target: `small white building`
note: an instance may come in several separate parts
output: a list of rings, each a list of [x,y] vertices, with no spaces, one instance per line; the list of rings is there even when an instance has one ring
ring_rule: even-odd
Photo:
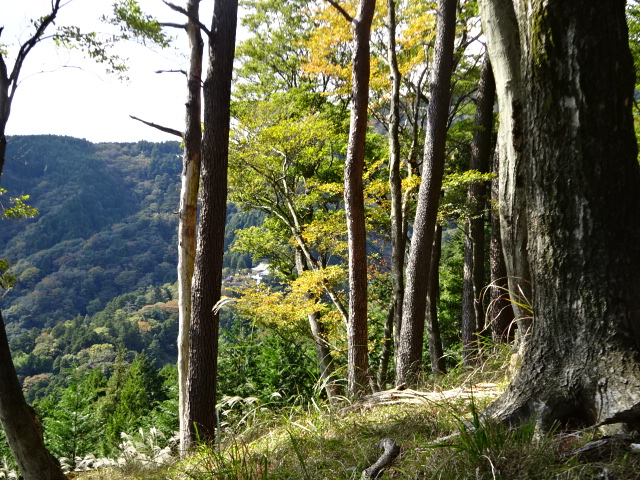
[[[255,280],[257,284],[260,284],[262,280],[268,276],[270,272],[269,271],[269,265],[266,263],[261,263],[257,266],[252,268],[252,273],[251,278]]]

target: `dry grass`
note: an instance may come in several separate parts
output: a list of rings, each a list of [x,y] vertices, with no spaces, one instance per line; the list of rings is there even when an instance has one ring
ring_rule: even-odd
[[[472,371],[458,371],[448,378],[430,379],[424,385],[432,390],[393,390],[373,395],[353,404],[337,408],[313,403],[305,409],[298,407],[274,411],[252,402],[236,402],[229,417],[237,420],[225,429],[222,444],[214,448],[202,448],[188,459],[162,471],[153,473],[133,472],[126,474],[120,469],[77,475],[78,480],[182,479],[251,480],[267,479],[318,480],[359,479],[362,471],[374,463],[379,454],[374,444],[384,438],[392,438],[402,447],[402,453],[380,479],[504,479],[515,480],[548,479],[578,480],[587,479],[636,479],[640,470],[640,455],[632,453],[624,442],[589,455],[566,455],[570,451],[592,440],[594,434],[565,438],[566,431],[540,435],[532,425],[525,424],[514,430],[497,423],[483,420],[480,413],[499,392],[501,384],[506,384],[505,369],[497,369],[498,361],[494,359],[493,371],[485,365]],[[459,434],[445,443],[437,440],[455,432]]]

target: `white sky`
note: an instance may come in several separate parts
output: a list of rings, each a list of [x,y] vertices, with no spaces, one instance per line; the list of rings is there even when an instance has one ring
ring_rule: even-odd
[[[151,49],[134,43],[123,44],[118,53],[129,60],[129,82],[121,82],[113,75],[105,74],[105,67],[84,58],[80,52],[54,47],[52,41],[42,42],[32,50],[24,64],[6,131],[8,135],[48,134],[68,135],[96,142],[113,141],[121,142],[179,140],[176,136],[164,133],[129,118],[129,114],[182,132],[184,124],[184,105],[186,98],[186,78],[178,73],[155,74],[156,70],[186,69],[188,43],[183,30],[171,29],[167,32],[178,38],[174,46],[164,51]],[[30,19],[42,16],[50,10],[50,0],[0,0],[0,26],[5,26],[0,42],[9,52],[8,67],[13,65],[11,56],[34,29],[30,27]],[[84,31],[108,32],[110,27],[99,21],[101,15],[110,13],[113,0],[71,0],[61,9],[56,26],[77,25]],[[159,0],[139,0],[142,10],[154,15],[159,21],[184,23],[184,17],[172,11]],[[206,26],[211,20],[212,0],[203,0],[201,4],[201,19]],[[176,4],[183,6],[183,0],[174,0]]]

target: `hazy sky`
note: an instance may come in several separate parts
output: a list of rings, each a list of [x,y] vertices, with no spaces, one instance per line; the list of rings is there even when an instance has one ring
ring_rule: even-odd
[[[186,81],[183,75],[176,73],[155,74],[156,70],[174,70],[186,67],[187,40],[183,30],[173,29],[168,32],[178,38],[174,47],[160,51],[132,43],[123,44],[118,51],[119,55],[129,59],[129,82],[121,82],[114,76],[105,73],[105,67],[83,58],[82,52],[56,48],[51,40],[38,44],[28,56],[21,74],[6,133],[10,135],[43,134],[67,135],[86,139],[94,142],[113,141],[120,142],[178,140],[176,136],[164,133],[130,119],[131,115],[179,130],[183,130],[186,93]],[[12,66],[14,53],[33,30],[29,20],[42,16],[50,10],[50,0],[0,0],[0,26],[5,26],[0,42],[9,52],[8,65]],[[61,9],[56,26],[76,25],[87,31],[109,32],[111,27],[99,21],[101,15],[109,13],[114,0],[71,0]],[[161,0],[138,0],[143,10],[155,15],[159,21],[184,23],[184,18],[164,5]],[[203,23],[209,25],[211,18],[212,0],[203,0],[201,6]],[[175,4],[182,5],[185,1],[175,0]]]

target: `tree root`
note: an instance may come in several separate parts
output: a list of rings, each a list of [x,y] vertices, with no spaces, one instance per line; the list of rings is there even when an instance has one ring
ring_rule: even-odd
[[[395,458],[399,455],[401,450],[394,440],[387,438],[376,443],[376,446],[383,449],[383,453],[373,465],[363,471],[361,478],[362,480],[378,478],[383,469],[392,463]]]

